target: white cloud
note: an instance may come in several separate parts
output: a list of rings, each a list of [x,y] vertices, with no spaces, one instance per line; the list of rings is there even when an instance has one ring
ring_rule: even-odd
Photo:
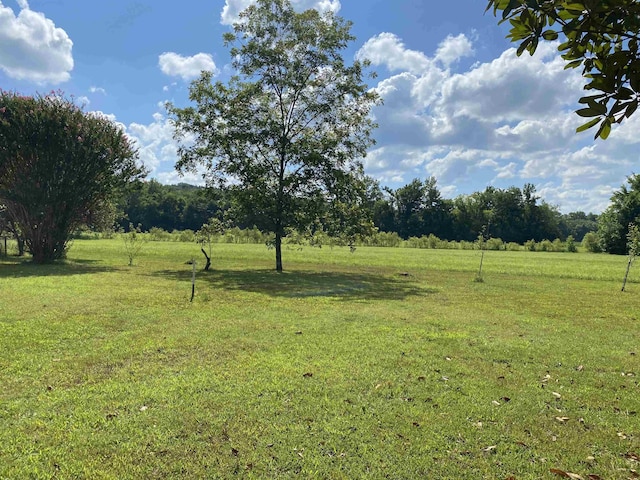
[[[414,74],[418,74],[430,68],[432,62],[428,59],[424,53],[413,50],[407,49],[401,39],[394,34],[385,32],[373,37],[366,42],[356,54],[356,58],[361,59],[365,58],[371,61],[372,65],[380,65],[384,66],[391,71],[406,71]]]
[[[542,43],[533,57],[526,54],[518,58],[514,49],[508,49],[493,60],[464,69],[457,60],[473,53],[473,45],[466,36],[447,36],[430,58],[427,53],[408,49],[400,38],[390,33],[383,33],[370,38],[357,53],[358,58],[367,57],[376,65],[385,67],[389,73],[382,75],[375,89],[385,102],[372,113],[379,127],[374,133],[378,145],[365,160],[365,171],[390,187],[396,188],[416,177],[424,178],[434,175],[442,192],[461,194],[482,190],[488,185],[505,188],[511,185],[520,186],[528,182],[536,184],[543,199],[565,211],[579,210],[599,212],[607,205],[611,194],[638,165],[640,115],[635,115],[614,129],[608,141],[592,141],[594,131],[576,135],[575,128],[585,121],[574,113],[584,82],[577,70],[564,70],[564,61],[559,57],[556,43]]]
[[[244,10],[249,6],[255,2],[255,0],[226,0],[221,15],[221,23],[225,25],[230,25],[238,21],[240,12]],[[292,4],[295,9],[299,11],[303,11],[309,9],[315,9],[321,12],[326,12],[330,11],[336,13],[340,10],[341,4],[339,0],[292,0]]]
[[[17,17],[11,8],[4,6],[0,1],[0,67],[8,76],[20,80],[25,80],[40,84],[56,84],[64,82],[70,79],[70,73],[74,65],[72,54],[73,43],[65,31],[55,26],[54,22],[41,13],[30,10],[26,0],[17,1],[21,9]]]
[[[183,56],[173,52],[165,52],[159,56],[159,65],[163,73],[169,76],[178,76],[187,81],[198,77],[202,71],[210,71],[217,75],[218,70],[210,54],[201,53],[188,57]]]
[[[474,55],[474,51],[472,43],[464,34],[460,34],[455,37],[451,35],[447,36],[443,42],[441,42],[435,55],[435,59],[441,62],[446,66],[448,66],[464,57]]]
[[[105,89],[101,87],[92,86],[89,88],[89,92],[92,93],[98,93],[103,95],[107,95],[107,93]]]

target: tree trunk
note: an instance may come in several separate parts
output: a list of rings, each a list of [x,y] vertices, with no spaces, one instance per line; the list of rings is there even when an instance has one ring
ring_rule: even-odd
[[[209,257],[203,247],[201,250],[206,259],[206,264],[204,268],[204,271],[208,271],[210,267],[211,263],[210,257]]]
[[[276,261],[276,270],[279,274],[283,271],[282,262],[282,237],[281,233],[277,232],[276,231],[275,238]]]

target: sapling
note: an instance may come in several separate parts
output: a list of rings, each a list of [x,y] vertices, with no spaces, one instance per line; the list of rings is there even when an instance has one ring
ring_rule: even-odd
[[[129,223],[129,232],[121,234],[122,236],[129,262],[129,266],[133,266],[133,262],[140,252],[142,248],[147,241],[146,237],[142,233],[140,224],[135,228],[132,223]]]
[[[196,241],[200,246],[202,252],[206,259],[206,263],[203,271],[208,271],[211,265],[212,244],[215,236],[224,234],[225,230],[223,222],[216,218],[210,218],[208,223],[202,225],[202,226],[195,234]]]
[[[481,257],[480,262],[479,269],[474,281],[480,283],[484,281],[482,273],[483,262],[485,250],[486,248],[487,238],[485,238],[485,233],[487,229],[487,226],[483,226],[481,231],[478,236],[475,243],[481,251]]]
[[[626,284],[630,268],[637,255],[640,255],[640,227],[633,223],[629,223],[629,231],[627,235],[628,259],[627,268],[625,274],[621,291],[624,291]]]

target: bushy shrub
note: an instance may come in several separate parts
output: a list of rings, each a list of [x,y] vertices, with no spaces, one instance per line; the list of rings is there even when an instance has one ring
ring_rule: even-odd
[[[195,241],[195,233],[193,230],[187,229],[187,230],[175,232],[177,231],[171,232],[173,233],[177,233],[178,241],[183,242],[190,243]]]
[[[577,250],[577,246],[574,237],[571,235],[569,235],[566,240],[566,251],[568,252],[575,253],[579,250]]]
[[[537,243],[535,247],[536,251],[549,252],[553,251],[553,244],[550,240],[546,239],[545,239],[538,243]]]
[[[556,238],[552,243],[552,251],[555,252],[561,252],[565,251],[565,248],[563,242],[558,238]]]
[[[535,241],[536,240],[530,239],[532,240],[529,240],[524,243],[524,247],[526,251],[536,251],[537,249],[537,245]]]
[[[584,237],[582,241],[582,245],[588,252],[595,253],[601,253],[602,251],[598,235],[594,232],[588,232]]]
[[[473,250],[475,245],[474,246],[474,242],[464,241],[460,241],[459,244],[460,249],[465,250]]]
[[[171,238],[171,234],[163,229],[158,227],[152,227],[148,232],[150,237],[152,241],[169,241]]]
[[[523,248],[517,243],[514,242],[510,242],[506,244],[506,250],[509,251],[519,251]]]
[[[490,250],[498,251],[500,250],[504,250],[504,242],[499,238],[490,238],[486,241],[485,248],[485,249]]]

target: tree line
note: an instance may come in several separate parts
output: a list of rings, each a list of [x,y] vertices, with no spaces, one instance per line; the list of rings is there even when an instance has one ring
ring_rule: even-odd
[[[574,212],[563,214],[555,207],[539,199],[534,185],[528,183],[522,188],[513,186],[506,189],[488,187],[484,190],[452,199],[443,198],[434,177],[425,180],[415,179],[406,185],[396,189],[382,187],[373,179],[367,177],[364,204],[373,228],[380,232],[396,233],[403,239],[433,235],[443,240],[454,241],[474,241],[481,232],[504,241],[522,244],[530,240],[537,241],[559,239],[564,240],[570,236],[580,242],[587,233],[597,231],[599,217],[594,213]],[[253,215],[243,215],[233,207],[233,200],[223,189],[207,188],[185,184],[165,185],[153,180],[135,183],[120,200],[118,206],[120,213],[119,226],[126,230],[130,223],[147,231],[153,228],[160,228],[168,232],[187,230],[197,231],[212,218],[217,218],[230,227],[253,228]],[[312,230],[307,230],[310,234],[331,229],[326,217],[321,217]]]

